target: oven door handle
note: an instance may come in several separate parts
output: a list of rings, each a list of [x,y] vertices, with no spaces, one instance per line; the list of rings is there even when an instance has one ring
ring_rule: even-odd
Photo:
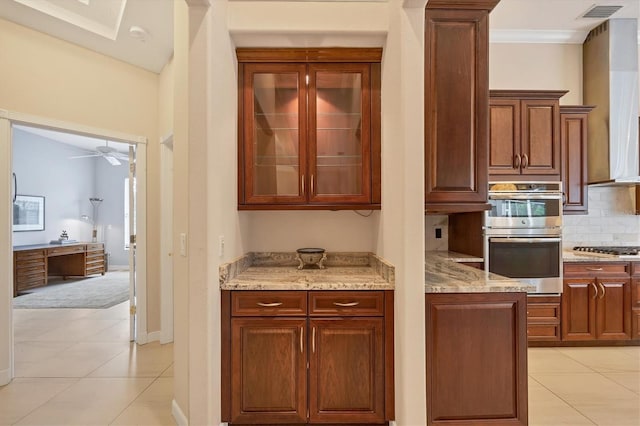
[[[494,200],[511,200],[509,199],[518,200],[529,200],[533,201],[540,200],[562,200],[562,194],[527,194],[501,193],[489,193],[489,199]]]
[[[563,240],[560,238],[554,238],[556,237],[550,238],[501,238],[489,237],[489,242],[503,243],[507,243],[511,242],[516,243],[530,243],[551,242],[560,242]]]

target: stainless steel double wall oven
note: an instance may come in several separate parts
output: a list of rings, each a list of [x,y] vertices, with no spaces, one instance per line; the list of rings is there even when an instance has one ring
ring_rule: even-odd
[[[560,182],[491,182],[489,186],[489,201],[491,208],[485,215],[484,236],[485,270],[535,285],[537,294],[558,294],[562,292],[562,214],[563,196]]]

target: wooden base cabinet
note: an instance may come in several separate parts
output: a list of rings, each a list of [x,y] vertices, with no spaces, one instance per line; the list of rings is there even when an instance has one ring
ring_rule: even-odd
[[[323,424],[384,425],[394,418],[393,369],[393,293],[388,291],[222,291],[222,298],[222,402],[223,420],[233,425],[252,424],[276,424],[280,425]]]
[[[632,271],[631,288],[631,323],[632,340],[640,339],[640,263],[632,263],[631,266]]]
[[[629,262],[591,262],[564,263],[564,283],[562,301],[562,341],[609,340],[629,340],[631,336],[631,281],[629,271]]]
[[[527,296],[527,336],[529,342],[558,342],[561,338],[561,328],[560,323],[561,317],[560,312],[561,300],[561,296]]]
[[[455,426],[470,425],[528,425],[527,380],[526,293],[480,293],[466,294],[432,293],[425,296],[426,332],[427,424]]]

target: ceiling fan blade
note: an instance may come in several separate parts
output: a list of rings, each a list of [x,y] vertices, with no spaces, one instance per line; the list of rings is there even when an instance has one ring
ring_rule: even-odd
[[[86,158],[93,157],[98,157],[102,155],[100,154],[87,154],[89,155],[73,156],[68,158],[73,159]]]
[[[115,157],[108,155],[104,155],[103,158],[108,161],[111,165],[116,166],[122,165],[120,164],[122,163],[115,158]]]

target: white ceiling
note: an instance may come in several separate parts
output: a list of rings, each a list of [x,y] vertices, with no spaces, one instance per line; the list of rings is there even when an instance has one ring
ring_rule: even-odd
[[[156,73],[160,72],[173,53],[173,2],[185,0],[0,0],[0,17],[115,58]],[[501,0],[490,15],[491,42],[535,42],[582,43],[589,31],[606,19],[589,19],[580,17],[594,5],[619,5],[624,6],[610,18],[639,18],[640,0]],[[99,145],[104,145],[104,140],[40,129],[22,129],[62,142],[92,150]],[[130,28],[136,26],[144,30],[143,39],[132,37]]]
[[[156,73],[160,72],[173,54],[173,12],[174,0],[0,0],[0,17],[19,24],[104,54]],[[144,30],[144,34],[134,30],[134,34],[142,34],[142,38],[132,36],[130,30],[133,26]]]

